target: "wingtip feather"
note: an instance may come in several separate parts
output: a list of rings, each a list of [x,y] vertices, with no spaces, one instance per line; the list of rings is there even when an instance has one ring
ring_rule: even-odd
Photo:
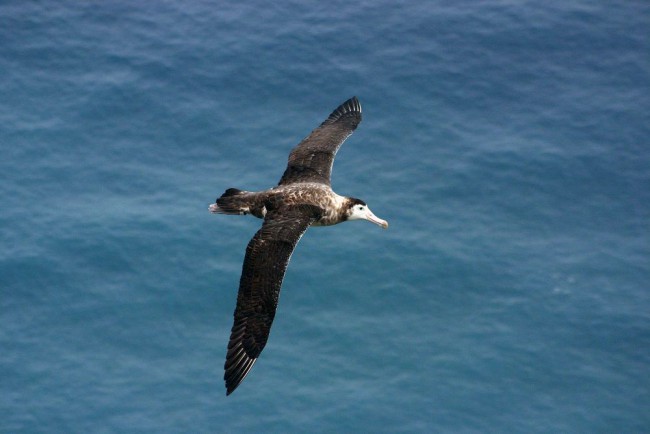
[[[226,391],[227,396],[234,392],[237,388],[243,381],[250,372],[257,359],[248,358],[242,365],[241,361],[235,369],[231,369],[230,372],[227,369],[224,376]]]
[[[362,111],[360,103],[357,97],[353,95],[353,97],[349,99],[343,103],[332,112],[326,121],[326,123],[333,123],[335,122],[345,115],[349,113],[357,113],[360,115]]]

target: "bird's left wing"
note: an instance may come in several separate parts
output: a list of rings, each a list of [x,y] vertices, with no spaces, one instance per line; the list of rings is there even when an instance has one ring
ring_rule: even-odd
[[[287,167],[278,185],[305,182],[316,182],[331,185],[331,174],[333,162],[336,154],[341,145],[354,131],[362,120],[361,105],[355,96],[338,106],[321,125],[315,129],[292,150],[290,154]]]
[[[320,208],[304,205],[282,206],[268,211],[261,229],[256,233],[247,246],[240,283],[233,325],[226,357],[224,378],[228,394],[232,393],[243,380],[250,370],[266,344],[275,314],[282,282],[292,253],[299,240],[312,222],[319,217]]]

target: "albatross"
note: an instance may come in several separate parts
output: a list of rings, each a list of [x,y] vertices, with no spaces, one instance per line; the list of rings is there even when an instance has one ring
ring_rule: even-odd
[[[230,395],[241,383],[250,371],[266,344],[275,315],[282,283],[290,258],[299,240],[310,226],[328,226],[352,220],[366,220],[386,229],[389,223],[373,214],[366,203],[360,199],[338,195],[331,189],[331,174],[334,158],[341,145],[353,132],[361,121],[363,112],[357,97],[353,97],[336,108],[322,124],[315,129],[291,151],[286,169],[277,186],[263,191],[253,192],[229,188],[208,208],[211,213],[233,215],[252,215],[263,220],[262,226],[248,243],[241,275],[233,324],[227,350],[224,379],[226,388],[226,395]]]

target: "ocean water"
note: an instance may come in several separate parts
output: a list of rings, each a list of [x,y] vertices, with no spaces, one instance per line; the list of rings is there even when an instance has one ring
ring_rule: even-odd
[[[640,1],[326,2],[64,2],[1,2],[0,11],[0,431],[8,433],[366,432],[535,433],[650,432],[650,9]],[[355,94],[361,100],[365,120],[339,151],[332,178],[335,191],[364,199],[377,215],[391,222],[387,232],[362,221],[308,231],[291,259],[269,343],[248,377],[233,395],[225,397],[223,366],[245,246],[261,223],[255,218],[210,215],[206,207],[227,188],[266,189],[279,181],[289,150],[339,104]]]

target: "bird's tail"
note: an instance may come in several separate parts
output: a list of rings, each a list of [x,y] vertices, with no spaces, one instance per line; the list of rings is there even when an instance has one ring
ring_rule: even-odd
[[[238,215],[244,215],[251,212],[250,207],[251,207],[250,198],[247,191],[240,190],[235,188],[228,188],[216,201],[216,203],[210,205],[209,210],[210,212],[219,214]]]

